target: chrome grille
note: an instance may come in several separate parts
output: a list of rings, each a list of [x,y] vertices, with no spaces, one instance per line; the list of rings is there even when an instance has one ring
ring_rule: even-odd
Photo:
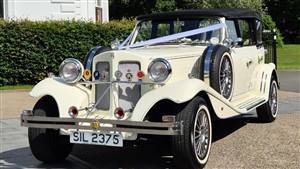
[[[134,107],[140,98],[141,96],[141,86],[139,85],[133,84],[122,83],[118,84],[118,92],[119,102],[118,100],[119,107],[123,108],[125,111],[129,111],[133,110]],[[118,70],[123,73],[120,79],[122,81],[128,81],[135,82],[139,81],[138,76],[137,78],[137,73],[140,69],[140,64],[136,62],[121,62],[118,67]]]
[[[96,101],[101,97],[107,88],[109,88],[107,93],[105,94],[100,102],[96,107],[98,109],[105,110],[109,110],[110,106],[110,85],[108,84],[98,84],[94,87],[96,87],[95,91],[96,91],[95,95],[96,97]],[[94,73],[95,74],[96,72],[99,73],[99,80],[107,82],[110,81],[110,67],[109,62],[98,62],[96,65],[96,69]]]

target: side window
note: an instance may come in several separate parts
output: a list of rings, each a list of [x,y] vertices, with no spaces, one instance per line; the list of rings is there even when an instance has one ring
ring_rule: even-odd
[[[162,24],[158,24],[157,28],[157,32],[156,37],[160,37],[169,35],[170,33],[170,24],[160,23]]]
[[[255,40],[253,34],[253,32],[251,30],[251,26],[249,22],[250,21],[244,20],[238,20],[239,27],[240,31],[240,37],[242,38],[243,42],[243,46],[255,45],[253,44],[255,44]]]
[[[234,21],[232,20],[226,20],[226,23],[225,21],[227,28],[228,38],[234,41],[235,40],[238,38],[237,32]]]

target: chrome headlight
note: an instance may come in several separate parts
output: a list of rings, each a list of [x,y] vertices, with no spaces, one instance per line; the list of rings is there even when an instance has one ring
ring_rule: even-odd
[[[66,59],[61,63],[61,64],[59,68],[59,76],[67,83],[73,83],[78,82],[81,78],[83,74],[83,69],[84,69],[82,64],[81,63],[81,62],[76,59],[70,58]]]
[[[148,68],[149,77],[152,81],[157,82],[161,82],[166,80],[171,72],[171,67],[170,63],[167,60],[160,58],[153,60],[150,64]]]

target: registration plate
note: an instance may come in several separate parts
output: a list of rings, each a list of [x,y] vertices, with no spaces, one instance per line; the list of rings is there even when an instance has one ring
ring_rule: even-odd
[[[72,131],[70,135],[70,141],[71,143],[80,144],[86,144],[101,145],[119,147],[123,147],[123,139],[121,134],[115,133],[97,132],[88,132]]]

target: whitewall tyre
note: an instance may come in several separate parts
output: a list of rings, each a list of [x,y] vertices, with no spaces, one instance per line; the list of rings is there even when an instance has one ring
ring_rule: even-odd
[[[173,139],[172,147],[174,158],[174,167],[179,168],[183,168],[196,169],[203,168],[206,164],[208,160],[210,152],[212,139],[212,126],[210,112],[208,105],[204,98],[197,96],[185,106],[185,107],[176,117],[178,121],[183,121],[183,129],[184,135],[174,136]]]

